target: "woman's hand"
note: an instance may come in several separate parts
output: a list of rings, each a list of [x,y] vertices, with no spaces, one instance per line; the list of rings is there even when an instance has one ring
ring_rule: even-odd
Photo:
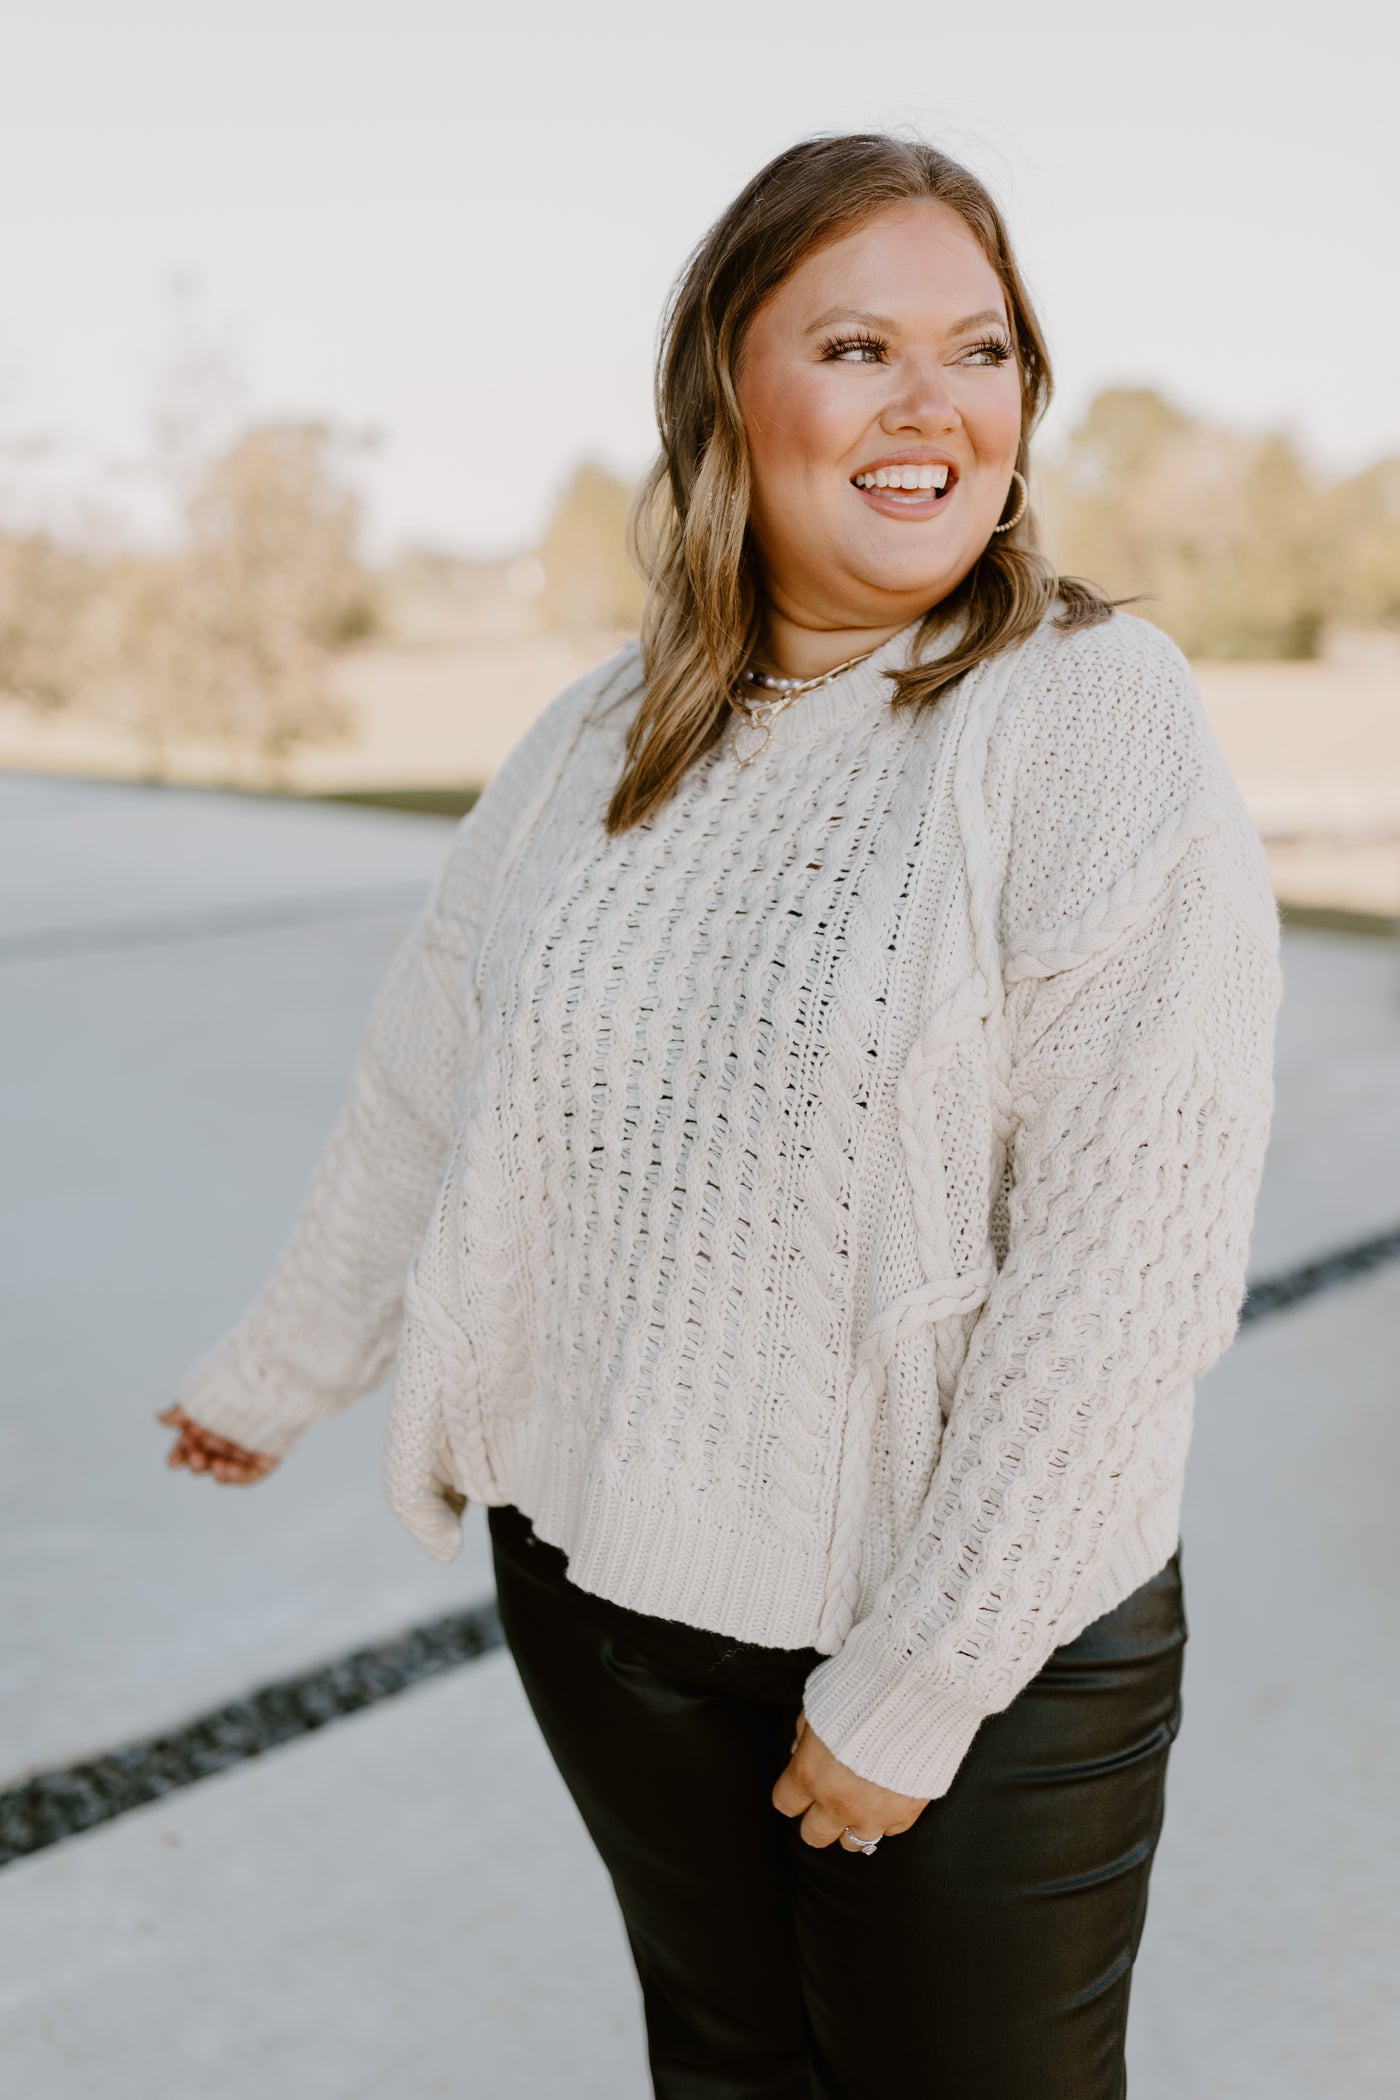
[[[157,1414],[156,1419],[178,1430],[178,1440],[166,1459],[170,1467],[188,1466],[197,1473],[208,1472],[224,1484],[251,1484],[263,1477],[281,1462],[273,1455],[249,1450],[204,1428],[190,1418],[178,1404],[173,1403]]]
[[[864,1840],[908,1831],[928,1804],[926,1799],[901,1795],[866,1781],[842,1764],[808,1725],[804,1712],[799,1714],[791,1759],[772,1791],[773,1805],[788,1817],[802,1816],[801,1835],[810,1846],[825,1847],[837,1840],[847,1852],[861,1849],[843,1834],[848,1827]]]

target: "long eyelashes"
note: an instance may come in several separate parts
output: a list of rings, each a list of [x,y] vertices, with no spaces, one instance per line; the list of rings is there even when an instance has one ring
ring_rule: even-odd
[[[832,338],[824,343],[821,354],[823,361],[836,361],[854,352],[864,353],[858,361],[867,363],[884,362],[889,353],[889,345],[885,338],[868,331],[860,330],[850,334]],[[1014,356],[1013,346],[1005,335],[990,334],[968,346],[963,356],[969,359],[980,359],[995,365],[1003,364]]]
[[[885,339],[863,330],[850,335],[830,339],[823,345],[822,358],[834,360],[845,353],[855,350],[867,350],[877,353],[880,359],[888,352],[888,345]],[[870,358],[862,361],[875,362],[877,358]]]

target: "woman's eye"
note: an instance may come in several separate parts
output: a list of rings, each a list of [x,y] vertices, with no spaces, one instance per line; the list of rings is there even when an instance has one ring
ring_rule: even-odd
[[[989,338],[972,346],[963,361],[983,365],[999,365],[1009,360],[1012,354],[1011,344],[1003,338]]]
[[[829,361],[842,361],[864,363],[879,363],[884,360],[886,345],[877,338],[857,337],[833,341],[826,346],[823,356]]]

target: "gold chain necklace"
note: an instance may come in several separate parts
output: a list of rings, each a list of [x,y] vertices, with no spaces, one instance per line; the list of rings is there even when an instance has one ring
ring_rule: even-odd
[[[771,740],[773,721],[801,696],[818,689],[875,654],[883,644],[878,644],[813,678],[805,680],[787,679],[747,668],[742,677],[745,683],[763,688],[772,693],[772,699],[760,700],[738,691],[733,696],[747,719],[736,727],[734,749],[737,762],[743,768],[765,753]],[[741,749],[740,740],[747,729],[761,732],[761,741],[746,752]]]

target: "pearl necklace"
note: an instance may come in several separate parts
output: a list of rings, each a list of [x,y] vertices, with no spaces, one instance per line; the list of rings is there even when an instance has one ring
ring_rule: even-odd
[[[798,698],[823,686],[875,654],[882,643],[860,653],[813,678],[802,680],[784,678],[747,668],[742,677],[747,684],[763,688],[775,696],[769,700],[758,700],[741,692],[734,695],[747,720],[736,729],[735,753],[739,766],[746,766],[763,754],[771,740],[773,720]],[[746,753],[739,749],[738,739],[746,728],[762,731],[762,740]]]

